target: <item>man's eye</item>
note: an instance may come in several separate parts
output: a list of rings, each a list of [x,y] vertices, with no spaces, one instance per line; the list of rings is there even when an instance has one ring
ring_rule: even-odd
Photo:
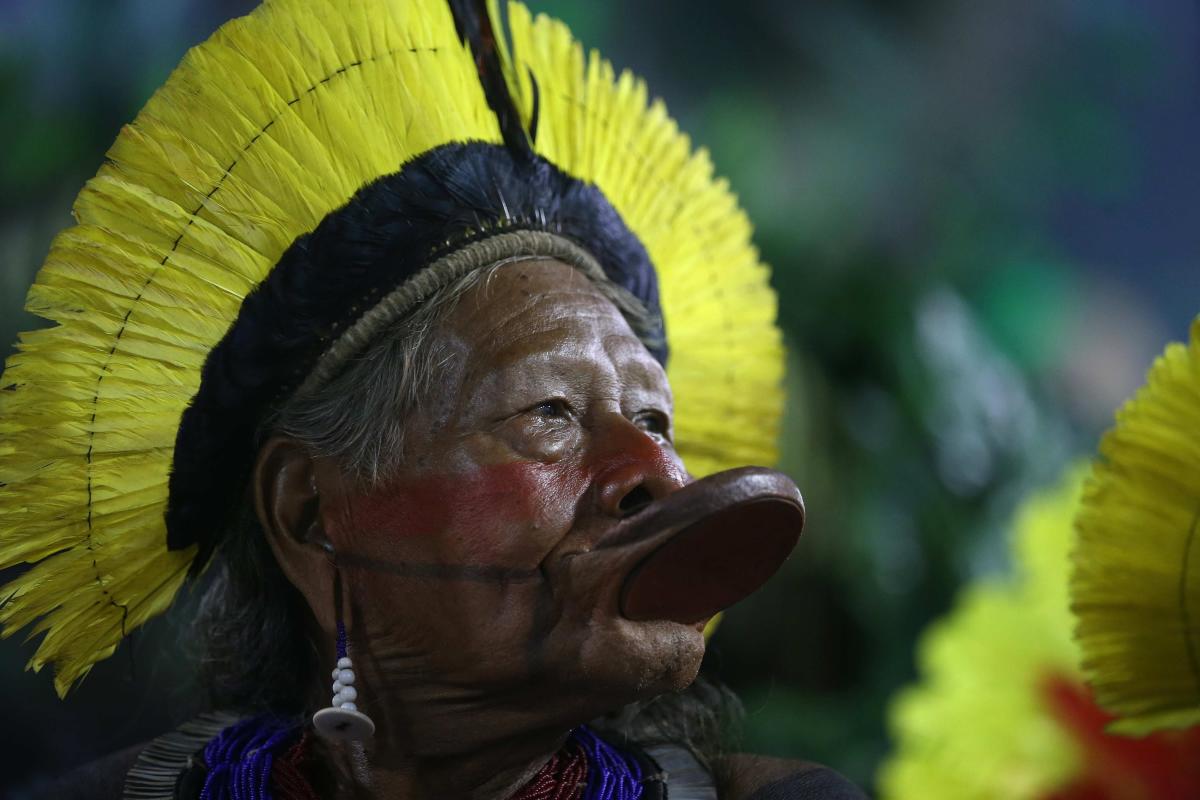
[[[568,415],[569,409],[566,402],[561,399],[549,399],[541,402],[531,408],[530,413],[543,418],[560,418]]]
[[[635,417],[635,424],[640,428],[650,434],[665,437],[669,429],[669,424],[665,415],[658,412],[645,412]]]

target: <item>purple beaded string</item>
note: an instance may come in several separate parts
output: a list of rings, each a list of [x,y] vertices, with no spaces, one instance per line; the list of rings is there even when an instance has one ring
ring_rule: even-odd
[[[342,605],[343,601],[342,594],[341,571],[337,567],[336,559],[334,563],[335,569],[333,591],[334,608],[336,623],[336,659],[346,658],[348,653],[346,629],[342,617]]]
[[[635,758],[619,750],[596,735],[584,725],[572,732],[571,739],[583,748],[588,762],[587,784],[581,800],[639,800],[643,793],[643,775],[641,765]]]
[[[340,659],[347,656],[347,636],[344,624],[339,618],[337,624],[336,649],[336,657]]]
[[[199,800],[271,800],[270,778],[275,752],[285,747],[298,734],[300,727],[296,722],[271,715],[264,715],[242,721],[224,729],[204,747],[204,760],[208,769]]]

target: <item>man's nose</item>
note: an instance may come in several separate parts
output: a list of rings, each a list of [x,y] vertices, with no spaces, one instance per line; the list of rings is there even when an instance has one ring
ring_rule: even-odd
[[[595,432],[593,447],[594,486],[597,493],[600,510],[610,517],[623,518],[635,514],[654,502],[677,490],[688,482],[687,476],[676,456],[653,437],[621,415],[613,414]]]

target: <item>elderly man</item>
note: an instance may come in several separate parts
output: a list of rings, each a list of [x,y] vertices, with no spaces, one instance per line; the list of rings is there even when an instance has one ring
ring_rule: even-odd
[[[729,695],[697,678],[708,620],[767,580],[793,547],[804,516],[799,494],[788,478],[765,468],[721,469],[768,452],[778,408],[778,349],[772,299],[737,206],[640,86],[593,56],[588,70],[565,28],[511,6],[512,42],[483,4],[447,8],[430,0],[323,3],[275,0],[198,47],[119,139],[75,206],[80,225],[59,236],[28,303],[60,326],[28,336],[6,371],[0,481],[6,484],[0,563],[39,562],[10,585],[0,618],[8,631],[37,619],[45,635],[32,664],[54,663],[61,694],[135,627],[166,607],[188,574],[207,583],[198,628],[209,648],[204,667],[214,712],[68,779],[56,795],[204,798],[756,798],[861,796],[832,772],[810,765],[721,752],[717,728]]]

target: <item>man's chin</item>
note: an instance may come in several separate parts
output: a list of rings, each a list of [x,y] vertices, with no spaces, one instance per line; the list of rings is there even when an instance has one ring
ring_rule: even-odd
[[[666,620],[636,621],[617,619],[603,631],[592,630],[580,653],[578,682],[582,684],[581,690],[590,689],[613,695],[613,699],[625,703],[649,698],[666,692],[683,690],[695,680],[706,649],[702,628]]]
[[[659,626],[662,630],[661,636],[664,644],[660,675],[664,690],[680,691],[690,685],[697,678],[706,648],[703,626],[690,625],[669,621],[656,621],[643,624]]]

